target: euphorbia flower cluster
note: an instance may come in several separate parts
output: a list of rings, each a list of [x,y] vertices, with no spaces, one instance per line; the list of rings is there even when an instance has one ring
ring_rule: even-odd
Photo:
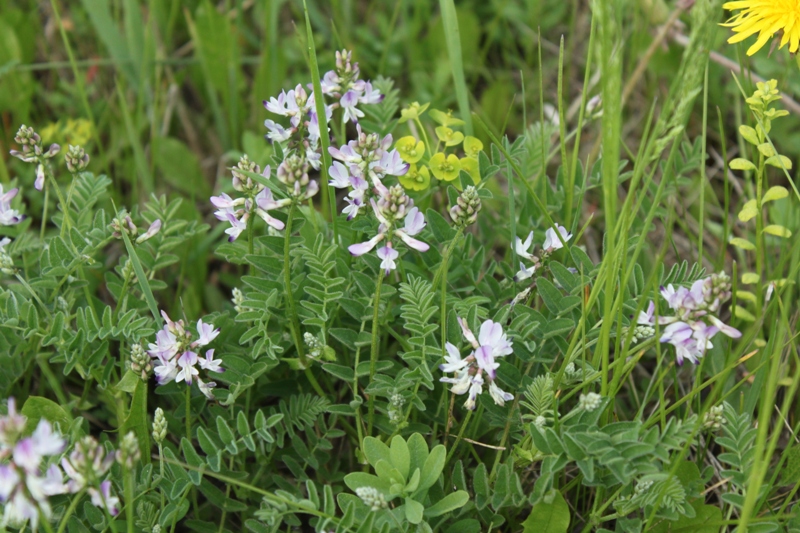
[[[532,266],[526,267],[524,263],[520,260],[520,270],[516,275],[514,279],[519,281],[531,278],[536,271],[550,254],[563,247],[562,240],[565,243],[571,239],[572,235],[567,229],[557,224],[555,228],[548,228],[545,233],[545,240],[538,255],[530,251],[532,246],[534,234],[532,230],[524,242],[518,237],[515,238],[515,249],[517,254],[520,258],[531,262]]]
[[[8,415],[0,417],[0,500],[3,504],[2,520],[0,520],[0,528],[9,524],[20,525],[26,521],[30,521],[33,530],[36,530],[40,514],[48,520],[52,514],[52,510],[47,497],[64,493],[66,489],[60,468],[54,464],[46,467],[48,457],[60,454],[66,446],[66,442],[52,427],[47,420],[41,419],[33,433],[27,437],[23,436],[27,418],[16,412],[15,402],[12,397],[8,402]]]
[[[377,133],[366,134],[357,125],[358,137],[347,144],[338,149],[333,147],[329,148],[330,153],[335,160],[329,170],[330,185],[340,189],[351,188],[345,200],[348,205],[341,211],[348,216],[348,221],[358,215],[360,208],[365,206],[367,201],[366,195],[369,189],[370,182],[374,187],[377,195],[380,187],[383,187],[382,181],[387,175],[396,176],[402,176],[408,172],[409,164],[404,163],[397,149],[389,150],[393,140],[391,135],[386,135],[382,140]]]
[[[742,335],[740,331],[722,322],[716,315],[720,311],[721,307],[731,296],[731,287],[730,278],[723,272],[694,282],[690,289],[680,286],[676,288],[672,284],[661,288],[661,294],[674,314],[673,316],[659,316],[657,322],[661,325],[667,325],[659,342],[672,344],[676,349],[676,358],[679,365],[686,359],[696,364],[709,348],[713,347],[711,340],[719,331],[730,338],[738,338]],[[646,312],[641,312],[637,321],[640,325],[656,326],[655,303],[651,301]]]
[[[445,346],[447,353],[445,357],[446,364],[440,365],[440,370],[447,373],[454,373],[455,377],[443,377],[439,381],[453,384],[450,391],[458,395],[470,393],[464,405],[467,409],[475,410],[477,397],[482,393],[484,385],[488,382],[490,395],[497,405],[503,406],[505,402],[513,399],[513,395],[504,391],[495,383],[496,375],[496,369],[500,366],[496,359],[513,353],[512,344],[503,331],[502,324],[487,320],[482,323],[477,340],[464,319],[459,316],[458,320],[465,338],[474,349],[467,357],[462,359],[460,352],[454,345],[448,342]]]
[[[349,246],[348,250],[355,256],[360,256],[370,251],[379,243],[385,240],[386,244],[377,250],[377,255],[382,261],[381,266],[387,275],[397,267],[395,261],[399,256],[399,252],[395,249],[392,241],[395,236],[411,248],[423,252],[429,250],[429,245],[412,237],[422,232],[426,224],[423,214],[413,204],[413,200],[407,196],[401,185],[395,185],[388,189],[379,182],[374,188],[379,197],[378,201],[371,200],[373,211],[380,224],[377,235],[367,241]],[[397,227],[397,223],[401,219],[405,220],[402,228]]]
[[[218,336],[219,330],[201,320],[197,322],[197,338],[193,339],[192,333],[186,330],[182,319],[174,323],[164,311],[160,312],[166,323],[161,331],[157,332],[155,344],[150,343],[148,352],[155,361],[154,370],[158,384],[163,385],[173,381],[180,383],[184,382],[189,386],[196,381],[201,392],[210,399],[214,397],[211,391],[216,385],[214,381],[205,382],[200,377],[197,365],[203,370],[210,372],[220,373],[224,372],[221,359],[214,359],[214,349],[207,350],[204,357],[199,357],[196,350],[209,344]]]

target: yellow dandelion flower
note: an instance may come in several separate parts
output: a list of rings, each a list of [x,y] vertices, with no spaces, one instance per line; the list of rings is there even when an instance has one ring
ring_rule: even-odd
[[[727,42],[732,43],[737,43],[745,40],[754,35],[758,35],[756,42],[748,50],[746,55],[751,56],[763,47],[776,33],[781,32],[780,49],[788,44],[790,53],[796,53],[800,45],[800,0],[738,0],[728,2],[723,5],[724,9],[731,11],[737,11],[724,26],[731,27],[734,34]]]

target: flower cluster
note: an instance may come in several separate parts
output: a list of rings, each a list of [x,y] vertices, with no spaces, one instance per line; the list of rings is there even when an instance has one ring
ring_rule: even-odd
[[[387,188],[379,183],[374,187],[379,197],[378,201],[371,200],[373,211],[379,223],[378,233],[374,237],[367,241],[349,246],[348,249],[353,256],[359,256],[369,252],[379,243],[385,240],[386,244],[377,250],[377,255],[382,261],[381,266],[387,275],[396,268],[395,260],[399,257],[399,253],[394,247],[392,240],[396,236],[409,247],[421,252],[425,252],[429,249],[429,245],[412,237],[421,232],[426,225],[424,215],[413,204],[413,200],[406,195],[402,187],[398,185]],[[404,226],[400,228],[396,226],[400,219],[404,219]]]
[[[476,222],[478,214],[482,207],[481,200],[477,190],[474,186],[471,185],[466,187],[458,197],[455,205],[451,206],[449,213],[452,221],[457,227],[464,228]]]
[[[158,384],[163,385],[173,381],[180,383],[184,382],[189,386],[196,381],[201,392],[208,398],[213,398],[211,390],[217,385],[213,381],[205,382],[200,378],[197,366],[208,372],[221,373],[225,371],[221,366],[222,361],[214,358],[214,349],[207,350],[204,358],[198,356],[195,350],[208,345],[218,336],[219,330],[201,320],[197,321],[197,338],[193,341],[191,332],[187,331],[182,320],[175,322],[170,319],[166,313],[162,311],[162,315],[166,323],[161,331],[157,332],[155,344],[150,343],[148,352],[155,362],[154,371]]]
[[[428,114],[439,125],[434,130],[438,140],[435,154],[430,146],[430,152],[423,141],[411,136],[401,137],[395,145],[403,160],[410,165],[409,171],[399,180],[405,188],[413,190],[424,190],[431,186],[431,174],[438,180],[450,182],[458,178],[462,170],[469,174],[476,186],[481,180],[478,156],[483,148],[483,143],[477,138],[465,135],[461,132],[453,130],[450,126],[461,126],[465,123],[451,115],[434,109]],[[427,110],[428,104],[421,106],[416,102],[402,112],[404,120],[414,120],[420,129],[424,128],[418,118]],[[459,158],[455,153],[446,153],[448,148],[455,149],[463,143],[464,157]],[[433,154],[428,159],[424,159],[426,152]],[[443,145],[443,151],[437,150]]]
[[[102,481],[101,480],[109,470],[115,459],[115,454],[106,454],[106,450],[98,442],[94,437],[86,436],[75,444],[75,446],[69,456],[62,459],[61,464],[69,479],[66,485],[67,491],[74,494],[86,490],[95,506],[107,509],[111,516],[116,516],[118,512],[119,499],[111,494],[111,481],[107,479]]]
[[[730,298],[731,279],[723,272],[695,281],[690,289],[680,286],[676,289],[672,284],[661,288],[661,294],[675,315],[655,317],[655,303],[651,301],[646,312],[641,312],[637,321],[640,325],[655,326],[656,322],[661,325],[666,325],[659,342],[672,344],[676,349],[676,358],[679,365],[686,359],[696,364],[709,348],[713,347],[711,340],[719,331],[731,338],[741,338],[741,332],[730,326],[725,324],[715,315],[720,311],[722,304]]]
[[[229,235],[229,241],[233,241],[246,230],[249,219],[253,215],[258,216],[271,227],[281,231],[285,227],[283,222],[269,215],[269,211],[290,204],[290,199],[275,200],[271,190],[260,183],[256,182],[244,172],[258,174],[268,179],[271,173],[271,166],[266,166],[262,172],[260,166],[250,160],[247,155],[243,155],[237,165],[231,169],[233,176],[232,180],[234,189],[244,195],[235,199],[223,192],[218,196],[211,196],[210,201],[218,209],[214,214],[218,220],[229,222],[231,226],[224,232]],[[308,183],[306,174],[306,185]],[[311,195],[317,192],[314,190]]]
[[[57,144],[51,144],[47,150],[44,150],[40,136],[31,127],[27,127],[23,124],[18,131],[14,139],[16,143],[22,147],[22,151],[11,150],[10,154],[25,162],[36,164],[36,178],[34,186],[37,190],[41,191],[44,187],[46,168],[49,164],[48,160],[58,154],[61,147]]]
[[[8,402],[8,414],[0,418],[0,490],[0,500],[3,504],[3,512],[0,527],[10,524],[21,524],[29,520],[35,532],[40,514],[46,518],[52,516],[52,511],[47,497],[64,493],[66,488],[63,482],[63,474],[57,465],[46,466],[48,457],[60,454],[66,446],[65,440],[55,432],[49,422],[42,418],[31,436],[23,437],[27,418],[16,412],[15,402],[12,397]]]
[[[532,230],[524,242],[518,237],[516,237],[514,246],[516,252],[519,257],[532,263],[531,267],[526,267],[524,263],[520,260],[520,270],[515,277],[515,281],[519,281],[531,278],[534,274],[541,266],[546,258],[556,250],[562,248],[564,244],[571,239],[572,235],[567,229],[557,224],[555,228],[548,228],[545,233],[545,240],[538,255],[531,252],[534,234]]]
[[[19,190],[18,188],[14,188],[6,192],[5,193],[2,184],[0,184],[0,225],[7,226],[18,224],[23,221],[26,217],[17,210],[11,207],[11,202],[16,196]]]
[[[403,162],[398,150],[388,150],[392,143],[392,136],[388,135],[381,139],[377,133],[366,134],[357,126],[358,137],[339,149],[332,147],[328,150],[335,160],[329,170],[330,186],[341,189],[351,189],[345,199],[347,206],[341,211],[351,220],[358,215],[360,209],[366,205],[370,182],[375,189],[378,195],[378,189],[384,188],[382,181],[386,176],[403,176],[409,171],[409,165]]]
[[[474,410],[476,406],[476,399],[482,392],[487,380],[489,385],[489,393],[496,404],[502,406],[505,402],[513,399],[513,395],[504,391],[495,383],[496,375],[496,369],[500,366],[496,359],[513,353],[512,344],[503,331],[501,324],[488,320],[482,323],[477,340],[464,319],[459,317],[458,320],[465,338],[474,349],[466,358],[462,358],[459,349],[450,343],[446,343],[446,349],[445,364],[440,365],[440,370],[446,373],[455,373],[454,377],[443,377],[439,381],[454,384],[450,391],[458,395],[470,393],[464,405],[467,409]]]
[[[136,244],[140,244],[153,237],[159,233],[162,227],[162,221],[159,219],[154,220],[142,235],[138,235],[139,230],[128,213],[123,209],[112,221],[109,226],[112,230],[112,234],[116,239],[121,239],[123,233],[127,234],[130,238],[135,239]]]
[[[327,72],[321,81],[321,87],[323,94],[338,99],[338,103],[333,103],[332,107],[340,106],[343,111],[343,122],[351,121],[357,123],[359,118],[365,115],[357,106],[362,103],[366,105],[380,103],[384,97],[379,90],[374,89],[371,82],[359,79],[360,72],[358,62],[352,62],[352,52],[346,50],[336,51],[336,58],[335,69]]]

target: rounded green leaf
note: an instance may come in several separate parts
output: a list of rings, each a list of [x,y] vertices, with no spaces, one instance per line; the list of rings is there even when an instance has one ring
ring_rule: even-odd
[[[745,285],[757,283],[761,280],[758,274],[754,273],[744,273],[742,276],[741,280],[742,284],[746,284]]]
[[[570,515],[569,506],[560,492],[556,490],[552,490],[533,506],[530,514],[523,524],[523,533],[566,533],[569,527],[570,519]]]
[[[362,449],[368,461],[373,467],[382,459],[391,462],[389,447],[378,439],[373,437],[366,437],[362,444]]]
[[[757,133],[755,129],[751,127],[746,125],[739,126],[739,131],[743,138],[753,145],[759,145],[760,143]]]
[[[763,229],[764,233],[772,235],[783,238],[789,238],[792,236],[792,232],[787,228],[783,226],[779,225],[768,225]]]
[[[758,213],[757,204],[755,200],[749,200],[743,207],[739,213],[738,217],[742,222],[746,222],[754,218]]]
[[[754,250],[756,249],[755,245],[748,241],[742,238],[733,238],[730,240],[730,244],[731,244],[745,250]]]
[[[779,186],[773,186],[765,193],[762,199],[762,203],[766,203],[768,202],[785,198],[789,196],[789,192],[785,187]]]
[[[424,506],[420,503],[410,498],[406,498],[405,503],[405,516],[409,523],[413,524],[417,524],[421,523],[423,518]]]
[[[736,158],[731,161],[729,165],[729,169],[747,171],[756,169],[756,167],[753,163],[746,159],[742,158]]]
[[[768,158],[765,162],[767,164],[779,168],[788,170],[792,169],[792,164],[791,160],[787,157],[782,155],[776,155]]]
[[[406,441],[401,436],[397,435],[392,439],[390,449],[390,456],[392,465],[399,471],[404,479],[408,479],[410,464],[410,453]]]
[[[422,469],[419,489],[426,489],[430,487],[436,482],[444,467],[446,455],[446,451],[444,445],[438,445],[432,449]]]

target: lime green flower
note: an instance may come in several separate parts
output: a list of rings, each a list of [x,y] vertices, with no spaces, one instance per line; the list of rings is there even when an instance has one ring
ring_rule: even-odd
[[[467,136],[464,140],[464,149],[466,156],[472,158],[477,159],[479,152],[483,150],[483,144],[478,138],[471,136]]]
[[[417,102],[414,102],[406,108],[401,110],[401,119],[397,122],[402,123],[406,122],[410,120],[417,120],[421,115],[425,113],[430,104],[428,103],[421,105]]]
[[[479,184],[481,180],[479,165],[478,160],[474,158],[470,157],[465,157],[460,160],[461,169],[468,173],[472,179],[475,185]]]
[[[431,170],[436,178],[442,181],[453,181],[458,177],[461,169],[461,164],[457,156],[456,157],[453,153],[446,157],[444,153],[440,152],[434,155],[430,160],[429,163]]]
[[[418,141],[414,136],[405,136],[398,140],[395,146],[404,161],[413,164],[418,162],[423,156],[425,152],[425,145],[422,141]]]
[[[430,172],[427,166],[416,167],[418,165],[412,164],[406,174],[397,178],[404,188],[418,191],[427,189],[430,185]]]
[[[435,128],[436,134],[440,141],[444,142],[447,147],[455,146],[461,143],[464,139],[463,133],[455,131],[450,128],[446,126],[442,126]]]
[[[446,113],[438,110],[432,109],[429,114],[432,119],[438,123],[443,126],[460,126],[465,124],[463,120],[456,118],[452,116],[452,111],[449,111]]]

